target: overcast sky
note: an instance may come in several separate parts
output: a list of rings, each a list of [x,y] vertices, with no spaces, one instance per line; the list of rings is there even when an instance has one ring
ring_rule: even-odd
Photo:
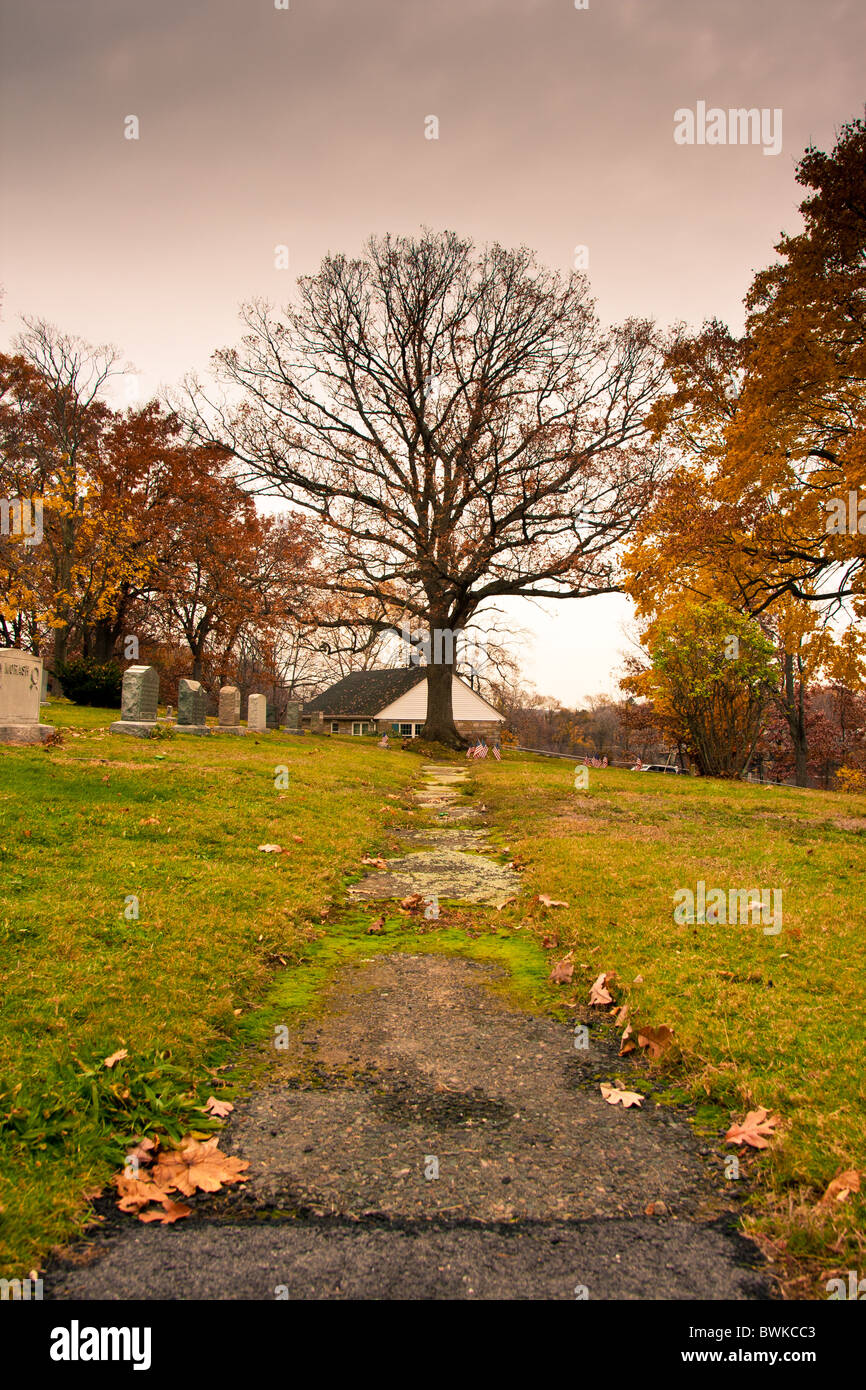
[[[795,163],[809,141],[828,149],[840,124],[863,113],[866,6],[858,0],[595,0],[584,10],[569,0],[290,0],[287,11],[263,0],[3,0],[1,33],[2,345],[7,347],[23,313],[40,315],[95,342],[114,341],[137,370],[128,400],[144,399],[238,338],[237,306],[255,294],[285,304],[297,275],[315,271],[325,251],[357,252],[370,233],[415,233],[422,225],[535,249],[543,263],[568,271],[578,246],[588,247],[589,274],[600,315],[608,323],[632,314],[697,325],[714,314],[740,327],[742,297],[783,229],[797,229]],[[527,678],[565,703],[614,687],[629,604],[610,597],[549,605],[549,617],[525,602],[514,606],[514,622],[535,634],[522,659]],[[781,152],[765,154],[763,145],[676,144],[674,112],[699,104],[783,112]],[[274,247],[289,247],[289,271],[274,269]],[[138,119],[139,139],[124,138],[129,115]],[[438,119],[438,140],[424,138],[430,115]]]

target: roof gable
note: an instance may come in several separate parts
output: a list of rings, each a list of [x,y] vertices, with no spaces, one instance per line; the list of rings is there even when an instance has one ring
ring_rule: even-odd
[[[327,716],[349,716],[374,718],[380,709],[390,704],[422,681],[426,681],[426,669],[414,667],[364,671],[351,673],[304,705],[304,714],[320,712]]]

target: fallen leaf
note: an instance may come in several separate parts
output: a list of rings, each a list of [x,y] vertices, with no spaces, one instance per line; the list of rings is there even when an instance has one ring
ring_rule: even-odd
[[[660,1057],[670,1046],[673,1040],[673,1030],[666,1025],[655,1028],[642,1026],[638,1029],[637,1038],[639,1045],[648,1049],[652,1058]]]
[[[196,1190],[213,1192],[228,1184],[248,1180],[242,1171],[249,1167],[249,1161],[225,1154],[218,1147],[218,1137],[202,1142],[190,1140],[181,1144],[179,1149],[163,1153],[153,1171],[154,1181],[162,1186],[167,1191],[175,1188],[187,1196],[192,1196]]]
[[[624,1056],[631,1052],[636,1050],[636,1045],[632,1038],[632,1028],[630,1023],[623,1032],[621,1040],[621,1045],[619,1051],[619,1056]]]
[[[633,983],[635,985],[641,985],[644,981],[643,976],[639,974],[634,978]]]
[[[857,1170],[849,1169],[841,1172],[831,1181],[827,1189],[821,1198],[818,1206],[829,1206],[835,1203],[844,1202],[851,1193],[860,1191],[860,1174]]]
[[[282,853],[282,847],[275,844],[262,844],[257,847],[259,851],[267,853]]]
[[[210,1114],[218,1118],[223,1118],[233,1111],[234,1107],[231,1102],[218,1100],[214,1096],[210,1096],[205,1105],[205,1110]]]
[[[574,971],[573,952],[569,952],[563,959],[555,964],[549,976],[550,981],[558,984],[569,983],[572,979]]]
[[[644,1098],[641,1094],[612,1086],[607,1083],[601,1083],[600,1089],[603,1097],[611,1105],[621,1104],[625,1109],[641,1105]]]
[[[607,988],[607,983],[614,979],[614,972],[602,972],[594,982],[591,988],[589,1001],[590,1005],[604,1005],[612,1003],[613,999]]]
[[[556,936],[545,935],[542,942],[542,949],[551,949],[559,946],[559,938]]]
[[[628,1016],[629,1008],[628,1004],[626,1003],[617,1010],[615,1018],[615,1025],[620,1028],[626,1021]]]
[[[158,1202],[166,1199],[167,1194],[164,1188],[152,1180],[151,1176],[143,1177],[128,1177],[120,1172],[113,1179],[119,1195],[118,1208],[125,1212],[133,1212],[153,1201]]]
[[[779,1117],[770,1115],[766,1108],[760,1107],[758,1109],[748,1112],[742,1124],[733,1123],[725,1137],[727,1143],[745,1144],[758,1149],[767,1148],[769,1139],[775,1137],[773,1130],[779,1121]]]
[[[128,1165],[131,1160],[136,1160],[139,1165],[146,1165],[152,1162],[158,1146],[151,1138],[144,1138],[132,1149],[126,1155],[126,1161]]]
[[[104,1059],[103,1064],[106,1068],[113,1068],[116,1063],[124,1059],[128,1056],[128,1051],[124,1048],[114,1053]]]
[[[550,908],[557,907],[567,908],[569,905],[567,901],[555,900],[545,894],[538,894],[538,901],[543,905]]]
[[[157,825],[161,823],[159,817],[148,817],[139,821],[139,825]]]
[[[367,857],[363,857],[360,862],[365,865],[374,866],[384,870],[388,868],[387,861],[381,858]]]
[[[293,842],[300,844],[304,843],[303,837],[293,834],[291,838],[292,838]]]
[[[159,1207],[145,1212],[140,1212],[138,1218],[142,1222],[158,1222],[162,1224],[171,1224],[177,1220],[191,1214],[192,1208],[166,1198]]]
[[[377,920],[369,925],[367,929],[367,934],[378,934],[382,932],[384,924],[384,917],[380,916]]]
[[[425,895],[419,893],[415,893],[404,898],[400,903],[401,908],[410,911],[415,910],[427,902]]]

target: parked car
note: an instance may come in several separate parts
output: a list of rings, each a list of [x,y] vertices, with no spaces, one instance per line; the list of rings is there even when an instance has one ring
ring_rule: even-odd
[[[640,770],[644,772],[655,772],[679,775],[684,775],[682,770],[674,765],[651,764],[642,767]]]

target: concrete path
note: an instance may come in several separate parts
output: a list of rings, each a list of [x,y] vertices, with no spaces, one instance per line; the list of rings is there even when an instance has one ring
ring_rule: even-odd
[[[577,1050],[568,1026],[514,1009],[488,987],[503,976],[498,968],[447,956],[380,956],[338,972],[326,992],[324,1011],[294,1031],[267,1084],[237,1107],[221,1146],[250,1160],[250,1182],[197,1202],[194,1216],[169,1228],[146,1226],[111,1212],[86,1264],[49,1269],[45,1295],[56,1298],[302,1298],[739,1299],[769,1297],[754,1247],[734,1233],[734,1199],[718,1158],[702,1149],[684,1119],[664,1106],[625,1111],[603,1102],[598,1082],[616,1078],[623,1065],[594,1029],[589,1050]],[[477,852],[484,845],[478,833],[460,849],[450,826],[438,832],[447,848],[390,861],[387,874],[371,875],[359,896],[373,897],[385,878],[396,892],[460,889],[469,902],[472,885],[468,859],[487,888],[503,866]],[[458,803],[466,778],[437,768],[422,796],[445,813],[471,809]],[[418,833],[436,844],[436,829]],[[517,889],[503,878],[497,892]]]

